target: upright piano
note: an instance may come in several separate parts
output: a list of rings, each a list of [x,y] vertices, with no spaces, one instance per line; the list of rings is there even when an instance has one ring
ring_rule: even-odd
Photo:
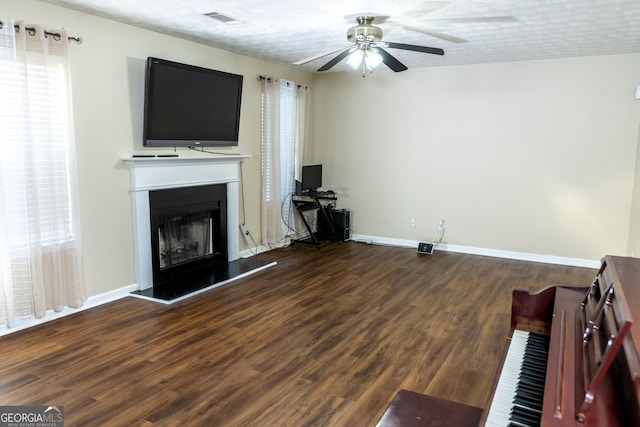
[[[426,396],[418,397],[403,391],[398,394],[381,420],[378,426],[414,425],[401,420],[413,420],[420,418],[420,426],[477,427],[533,426],[554,427],[632,427],[640,424],[640,259],[611,256],[605,256],[592,284],[583,287],[569,286],[552,286],[535,293],[515,289],[512,295],[511,327],[485,408],[475,408]],[[466,423],[452,422],[451,414],[467,414]]]
[[[640,324],[634,324],[633,317],[640,319],[640,259],[606,256],[592,284],[586,288],[555,286],[534,294],[517,290],[513,290],[511,329],[489,399],[480,420],[480,426],[605,426],[609,427],[640,426]]]

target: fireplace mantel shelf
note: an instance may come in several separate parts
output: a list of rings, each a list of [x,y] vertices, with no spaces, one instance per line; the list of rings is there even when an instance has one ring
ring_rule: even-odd
[[[133,157],[135,156],[124,157],[122,160],[126,162],[133,162],[143,164],[176,163],[181,163],[190,162],[194,163],[203,162],[220,162],[233,161],[237,162],[250,157],[249,155],[240,154],[220,155],[215,155],[205,155],[182,156],[176,157],[151,155],[156,157]]]
[[[236,261],[239,257],[239,198],[240,164],[249,155],[210,155],[208,156],[161,157],[127,157],[122,159],[130,170],[134,236],[136,276],[139,291],[150,288],[153,283],[151,261],[149,191],[164,189],[213,184],[227,184],[227,215],[228,261]]]
[[[220,183],[237,182],[239,179],[238,164],[251,156],[245,155],[222,156],[217,154],[208,156],[166,157],[128,157],[123,159],[131,172],[131,191],[151,190]]]

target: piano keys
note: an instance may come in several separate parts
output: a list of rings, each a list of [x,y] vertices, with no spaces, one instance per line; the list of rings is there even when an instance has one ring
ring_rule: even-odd
[[[542,400],[544,391],[547,357],[549,345],[549,339],[547,335],[517,330],[512,335],[508,351],[485,426],[502,427],[510,425],[521,427],[534,427],[540,425],[542,410]]]

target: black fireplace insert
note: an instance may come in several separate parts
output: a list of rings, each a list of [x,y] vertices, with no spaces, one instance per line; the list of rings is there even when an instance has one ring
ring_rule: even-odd
[[[184,187],[151,191],[149,193],[152,258],[153,287],[177,280],[187,280],[192,276],[201,274],[228,262],[227,245],[227,212],[226,183],[202,186]]]

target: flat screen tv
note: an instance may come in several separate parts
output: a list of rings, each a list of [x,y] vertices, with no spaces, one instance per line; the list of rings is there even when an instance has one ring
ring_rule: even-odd
[[[301,189],[304,191],[311,191],[316,190],[322,186],[322,165],[310,165],[302,167],[302,178]]]
[[[243,76],[215,70],[149,57],[147,62],[144,109],[144,128],[143,145],[150,147],[190,147],[213,146],[238,146],[238,140]]]

